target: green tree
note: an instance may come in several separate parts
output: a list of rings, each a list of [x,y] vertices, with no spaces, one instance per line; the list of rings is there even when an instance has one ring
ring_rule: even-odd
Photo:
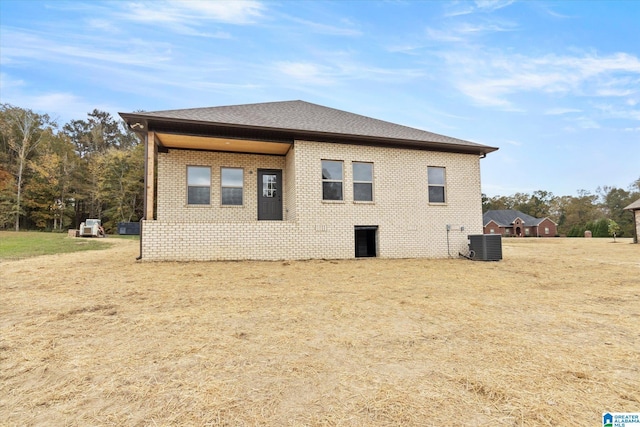
[[[15,179],[11,173],[5,170],[0,165],[0,229],[4,229],[14,225],[15,218],[14,217],[14,209],[16,205],[15,195],[16,196],[15,188],[16,189]]]
[[[578,197],[570,196],[564,196],[558,199],[558,208],[560,215],[558,223],[558,230],[559,234],[566,234],[570,236],[578,236],[576,233],[577,228],[585,229],[585,225],[590,222],[596,221],[604,216],[601,208],[597,203],[597,196],[585,190],[578,190]]]
[[[490,210],[503,210],[512,208],[512,204],[509,198],[505,196],[500,196],[488,197],[483,194],[482,202],[483,204],[482,208],[484,213]]]
[[[616,241],[616,237],[618,232],[620,232],[620,228],[618,224],[614,221],[610,219],[608,222],[608,231],[609,235],[613,236],[614,242]]]
[[[76,147],[76,151],[81,157],[85,157],[95,153],[103,153],[112,148],[125,150],[137,145],[137,139],[134,133],[127,128],[122,121],[118,121],[113,118],[110,113],[94,109],[91,113],[87,113],[87,120],[73,120],[63,126],[63,131],[69,136]]]
[[[76,221],[80,221],[86,218],[102,218],[104,211],[111,211],[112,200],[103,196],[105,192],[100,190],[101,180],[101,175],[106,164],[103,158],[111,150],[129,151],[138,145],[138,138],[124,124],[124,122],[115,120],[109,113],[94,109],[85,120],[73,120],[63,126],[63,132],[68,135],[75,148],[77,153],[83,160],[80,166],[84,180],[77,185],[77,199],[75,205],[75,211]]]
[[[15,163],[14,167],[14,171],[16,179],[15,218],[15,230],[19,232],[20,224],[20,218],[23,212],[22,205],[22,193],[25,175],[25,170],[29,159],[34,151],[42,141],[44,135],[50,135],[55,127],[55,123],[51,121],[48,115],[39,115],[30,110],[17,107],[7,104],[2,104],[0,107],[0,131],[7,147],[12,152]]]
[[[25,206],[28,210],[27,214],[38,228],[44,228],[63,229],[64,225],[72,222],[71,216],[73,212],[74,191],[74,185],[82,179],[77,172],[79,168],[79,159],[68,137],[63,134],[49,136],[43,140],[37,151],[37,156],[28,163],[31,171],[31,178],[25,189]]]
[[[97,182],[98,188],[98,197],[102,200],[110,201],[103,212],[105,229],[110,230],[114,229],[117,222],[129,222],[133,219],[137,220],[141,217],[143,208],[144,176],[144,146],[140,145],[127,150],[119,150],[112,148],[98,158],[96,164],[100,171]]]

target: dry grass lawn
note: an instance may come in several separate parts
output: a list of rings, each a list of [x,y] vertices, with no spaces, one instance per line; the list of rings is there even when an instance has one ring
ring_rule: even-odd
[[[640,246],[621,239],[503,239],[503,262],[474,262],[461,259],[435,260],[395,260],[373,259],[338,261],[171,263],[136,263],[138,243],[119,239],[111,250],[47,256],[0,263],[0,424],[10,426],[140,426],[185,425],[210,426],[387,426],[404,425],[491,426],[600,425],[602,411],[631,412],[640,411]]]

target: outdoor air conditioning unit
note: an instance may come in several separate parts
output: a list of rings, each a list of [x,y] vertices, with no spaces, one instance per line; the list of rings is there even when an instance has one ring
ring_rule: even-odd
[[[470,255],[469,257],[475,260],[488,261],[498,261],[502,259],[502,254],[501,235],[497,234],[482,234],[480,235],[468,235]]]

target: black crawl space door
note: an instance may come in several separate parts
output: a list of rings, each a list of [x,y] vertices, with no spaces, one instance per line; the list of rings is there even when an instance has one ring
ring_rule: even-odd
[[[282,171],[273,169],[258,169],[258,220],[282,220],[283,209],[282,208]]]
[[[378,229],[378,226],[355,226],[355,257],[377,257],[377,246],[376,237]]]

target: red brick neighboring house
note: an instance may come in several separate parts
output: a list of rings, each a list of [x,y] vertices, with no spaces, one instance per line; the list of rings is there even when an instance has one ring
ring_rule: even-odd
[[[484,234],[499,234],[506,237],[555,237],[557,234],[557,224],[548,218],[536,218],[516,210],[490,210],[483,214],[483,229]]]
[[[628,210],[632,212],[634,216],[635,229],[634,238],[634,243],[639,243],[640,225],[640,199],[630,204],[623,210]]]

